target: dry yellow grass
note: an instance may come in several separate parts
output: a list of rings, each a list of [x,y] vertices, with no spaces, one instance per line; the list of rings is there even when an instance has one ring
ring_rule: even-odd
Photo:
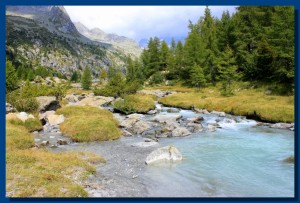
[[[12,197],[85,197],[89,194],[78,184],[89,174],[95,173],[95,167],[89,163],[105,162],[104,158],[89,152],[75,152],[53,153],[40,149],[32,148],[34,144],[33,136],[29,133],[25,127],[18,124],[14,124],[7,121],[6,124],[6,186],[7,196]]]
[[[67,136],[69,136],[72,140],[80,142],[96,141],[100,141],[113,140],[118,138],[122,135],[118,127],[118,123],[113,117],[112,113],[106,110],[100,109],[96,107],[86,106],[68,106],[57,110],[57,114],[62,114],[67,118],[60,126],[61,131]]]
[[[93,90],[84,90],[73,88],[71,88],[67,90],[66,94],[88,94],[93,92]]]
[[[250,116],[258,118],[265,121],[276,122],[294,122],[294,96],[282,96],[266,95],[260,90],[252,89],[248,89],[240,90],[236,91],[234,96],[229,97],[225,97],[221,95],[219,89],[216,87],[211,87],[209,88],[205,88],[198,92],[180,93],[173,95],[168,96],[159,100],[162,104],[170,106],[185,108],[189,109],[193,107],[201,108],[206,109],[210,111],[214,110],[221,111],[238,115]]]
[[[127,114],[136,113],[145,113],[149,111],[150,110],[155,108],[155,104],[154,101],[156,100],[156,96],[152,95],[140,94],[135,94],[133,95],[128,95],[124,96],[124,100],[122,101],[116,101],[114,104],[114,108],[119,110]]]
[[[186,92],[195,92],[196,90],[195,88],[191,88],[182,86],[175,85],[177,86],[164,86],[150,87],[143,88],[146,90],[155,90],[170,91],[183,92],[181,93]]]

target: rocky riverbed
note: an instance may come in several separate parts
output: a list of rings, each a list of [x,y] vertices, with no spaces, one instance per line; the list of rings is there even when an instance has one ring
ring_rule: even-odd
[[[188,191],[183,194],[174,192],[176,188],[170,189],[172,184],[166,189],[165,193],[159,192],[155,189],[164,190],[159,185],[164,185],[161,181],[172,181],[171,178],[156,180],[154,176],[159,176],[167,172],[164,177],[168,177],[168,175],[173,173],[169,164],[186,166],[187,162],[192,161],[188,154],[193,153],[193,148],[187,148],[184,143],[190,144],[191,139],[195,139],[195,143],[201,143],[209,138],[210,141],[203,146],[198,146],[205,148],[211,144],[210,142],[218,142],[218,138],[227,139],[222,135],[226,135],[230,130],[234,135],[239,136],[236,131],[240,129],[242,135],[253,129],[260,129],[253,134],[263,136],[270,134],[293,134],[294,124],[279,123],[275,124],[260,123],[253,120],[249,120],[242,116],[234,116],[221,112],[214,111],[210,112],[204,109],[185,110],[169,107],[165,107],[156,102],[156,109],[150,111],[146,114],[139,114],[123,115],[119,113],[114,113],[114,116],[119,122],[123,135],[119,140],[112,141],[85,143],[75,143],[61,133],[58,126],[64,121],[63,115],[55,115],[55,103],[52,98],[43,98],[47,103],[47,105],[43,104],[40,119],[44,122],[43,130],[39,132],[33,132],[37,147],[45,147],[54,152],[69,151],[90,151],[105,157],[108,163],[98,165],[96,174],[81,183],[89,193],[91,197],[136,197],[159,196],[239,196],[231,193],[207,192],[205,188],[198,188],[199,185],[208,184],[200,180],[196,183],[187,181],[196,177],[189,177],[181,181],[188,185],[190,184],[199,189],[199,191]],[[106,108],[113,111],[108,105],[115,99],[96,96],[92,94],[83,94],[77,95],[73,94],[65,96],[70,105],[87,105],[96,106],[100,108]],[[146,94],[154,94],[160,97],[170,94],[165,92],[155,91]],[[159,165],[150,166],[146,165],[146,162],[150,164],[153,162],[168,164],[164,166]],[[289,149],[290,154],[286,154],[285,157],[280,157],[279,163],[287,157],[291,156],[292,151]],[[241,145],[248,146],[249,143],[243,141]],[[6,105],[10,110],[14,107],[8,104]],[[180,179],[186,175],[176,176],[175,177]],[[25,116],[22,114],[16,113],[17,116]],[[52,111],[46,110],[48,105]],[[237,139],[229,136],[228,139]],[[196,160],[193,164],[199,164]],[[177,152],[173,155],[171,151]],[[219,187],[215,185],[208,187]],[[238,139],[245,139],[242,136]],[[175,145],[174,150],[171,147]],[[193,168],[191,165],[187,168]],[[197,175],[201,176],[201,172]]]

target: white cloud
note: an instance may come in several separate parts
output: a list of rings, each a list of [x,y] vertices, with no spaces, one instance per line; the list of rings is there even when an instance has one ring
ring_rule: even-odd
[[[179,37],[186,36],[188,29],[187,30],[188,20],[192,20],[192,22],[196,22],[204,13],[205,6],[65,6],[65,7],[73,22],[79,21],[89,28],[93,28],[97,27],[108,33],[114,33],[139,40],[143,38],[147,38],[155,36],[162,37]],[[213,15],[219,18],[224,10],[234,11],[234,6],[210,6]]]

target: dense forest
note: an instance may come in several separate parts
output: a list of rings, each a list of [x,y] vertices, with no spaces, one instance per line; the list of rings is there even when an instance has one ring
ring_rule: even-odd
[[[210,9],[206,7],[204,16],[199,19],[195,24],[188,22],[189,33],[184,43],[180,41],[176,43],[173,39],[170,46],[165,42],[156,37],[149,39],[148,46],[143,52],[140,58],[135,61],[129,60],[127,67],[127,78],[140,78],[142,74],[145,79],[150,79],[150,84],[156,84],[161,83],[164,79],[169,80],[181,81],[186,85],[200,88],[209,85],[214,85],[218,82],[222,83],[224,94],[230,94],[231,90],[230,85],[235,81],[250,81],[257,85],[268,84],[272,86],[274,91],[280,94],[289,94],[293,93],[294,83],[294,7],[262,6],[242,6],[237,8],[237,12],[231,15],[228,11],[223,12],[221,20],[212,16]]]

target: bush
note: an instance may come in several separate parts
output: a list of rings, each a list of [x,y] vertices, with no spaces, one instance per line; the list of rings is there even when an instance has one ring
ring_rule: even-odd
[[[61,85],[56,87],[50,87],[45,85],[35,84],[30,84],[28,81],[22,88],[14,91],[7,94],[7,101],[11,104],[19,111],[32,112],[36,111],[39,105],[35,97],[42,96],[54,96],[58,99],[61,100],[66,94],[67,88],[69,88],[65,85]]]
[[[7,94],[6,101],[7,99],[7,102],[14,106],[17,110],[21,112],[21,111],[28,112],[34,112],[38,109],[39,105],[35,97],[26,97],[21,93],[18,91],[14,91],[14,92]]]
[[[164,80],[165,79],[164,75],[160,72],[157,72],[153,74],[150,79],[149,83],[150,85],[154,85],[161,84]]]

